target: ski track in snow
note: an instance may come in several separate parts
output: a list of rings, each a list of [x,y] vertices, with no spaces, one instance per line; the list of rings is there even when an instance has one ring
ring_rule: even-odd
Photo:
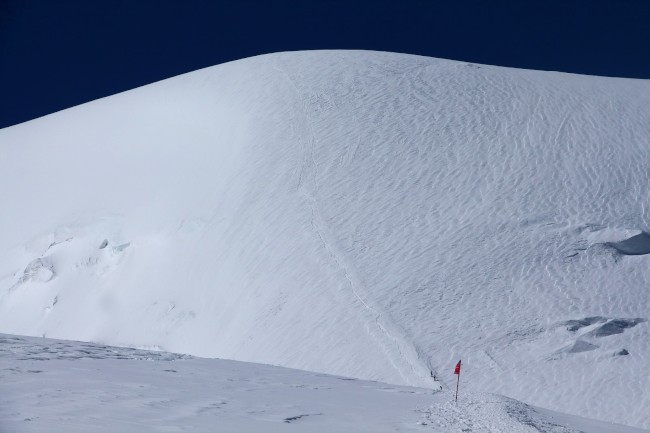
[[[650,367],[650,321],[641,321],[614,334],[599,335],[597,323],[572,332],[564,323],[598,316],[613,324],[650,318],[650,256],[623,254],[613,246],[649,230],[650,92],[646,81],[519,70],[389,53],[327,51],[271,54],[208,68],[86,104],[0,131],[0,199],[7,210],[0,217],[0,332],[85,340],[266,363],[401,384],[430,386],[429,369],[441,374],[463,359],[468,390],[496,392],[542,407],[646,428],[650,427],[650,377],[641,373]]]
[[[303,92],[298,88],[289,74],[276,64],[275,69],[285,76],[296,93],[297,99],[301,101],[304,120],[308,134],[304,148],[305,156],[302,161],[309,161],[310,165],[304,162],[300,169],[299,180],[299,189],[309,204],[312,226],[323,246],[339,268],[343,271],[347,284],[355,298],[365,311],[362,315],[370,313],[372,317],[366,318],[366,328],[371,336],[379,343],[395,368],[400,374],[404,383],[415,385],[419,382],[412,383],[412,377],[421,377],[429,371],[428,365],[424,367],[415,347],[406,348],[416,354],[415,358],[406,356],[402,347],[408,344],[405,338],[398,334],[393,323],[389,322],[379,310],[368,303],[366,293],[362,296],[360,292],[365,291],[352,266],[338,247],[334,237],[330,235],[321,215],[313,192],[309,190],[309,184],[302,180],[306,173],[311,172],[311,188],[317,193],[319,186],[317,163],[314,157],[314,148],[316,141],[312,128],[309,110],[302,97]],[[351,160],[356,153],[359,141],[352,152]],[[380,333],[373,332],[371,327],[375,327]],[[404,368],[408,369],[408,374],[404,374]],[[393,331],[387,331],[389,327]]]

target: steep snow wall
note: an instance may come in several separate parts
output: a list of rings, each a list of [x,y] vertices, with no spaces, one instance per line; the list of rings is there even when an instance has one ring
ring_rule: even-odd
[[[286,53],[261,56],[204,69],[83,105],[0,131],[0,332],[86,340],[259,362],[411,385],[428,385],[430,369],[445,378],[459,358],[464,360],[463,382],[469,388],[498,392],[543,407],[649,428],[650,380],[646,373],[650,366],[650,257],[644,254],[626,255],[617,247],[650,231],[650,86],[649,82],[501,68],[389,53],[333,51]]]

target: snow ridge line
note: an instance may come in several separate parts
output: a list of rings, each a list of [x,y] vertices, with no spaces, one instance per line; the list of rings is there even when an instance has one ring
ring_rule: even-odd
[[[275,63],[274,69],[284,76],[296,94],[301,104],[305,119],[304,123],[308,134],[309,149],[303,146],[304,157],[299,171],[298,189],[309,205],[311,216],[311,226],[318,237],[324,249],[332,258],[338,268],[342,270],[352,294],[366,312],[371,314],[373,318],[366,318],[366,330],[373,339],[377,342],[391,364],[399,374],[406,384],[421,386],[428,384],[429,367],[423,361],[420,351],[412,342],[408,342],[403,335],[390,320],[360,294],[358,287],[364,287],[353,268],[327,228],[318,208],[317,202],[313,194],[309,191],[305,181],[305,172],[311,172],[311,182],[316,191],[318,187],[317,163],[315,157],[315,150],[316,140],[308,110],[299,88],[289,74]],[[372,323],[379,332],[371,331]]]

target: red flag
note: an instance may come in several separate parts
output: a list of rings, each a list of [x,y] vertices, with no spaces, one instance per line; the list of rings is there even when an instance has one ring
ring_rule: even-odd
[[[460,375],[461,365],[461,361],[459,360],[455,367],[454,374],[459,375]]]

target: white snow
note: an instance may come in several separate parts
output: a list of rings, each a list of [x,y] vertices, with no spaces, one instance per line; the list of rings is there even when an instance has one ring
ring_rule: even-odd
[[[650,82],[519,70],[388,53],[324,51],[266,55],[204,69],[93,102],[0,131],[0,332],[99,342],[264,363],[405,385],[426,386],[430,370],[446,374],[462,357],[467,390],[499,393],[539,407],[650,429],[650,324],[650,308],[648,255],[622,255],[610,245],[649,230],[650,162]],[[606,337],[595,331],[617,318],[636,324]],[[596,316],[605,320],[571,331],[562,323]],[[613,356],[625,348],[630,355]]]
[[[0,431],[16,433],[27,432],[78,433],[97,432],[159,432],[182,431],[205,432],[366,432],[379,433],[383,432],[566,433],[642,433],[638,429],[581,419],[532,407],[513,400],[490,394],[461,394],[458,403],[454,403],[452,391],[434,392],[430,389],[399,386],[257,364],[232,361],[192,358],[167,353],[110,347],[78,342],[0,335]]]

